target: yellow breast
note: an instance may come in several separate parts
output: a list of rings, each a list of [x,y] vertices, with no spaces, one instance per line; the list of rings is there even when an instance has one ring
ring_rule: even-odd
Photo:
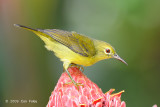
[[[94,58],[86,57],[81,55],[74,52],[70,49],[62,44],[59,43],[55,41],[52,41],[44,36],[40,36],[39,34],[39,37],[44,41],[46,45],[45,46],[48,50],[53,51],[58,58],[60,58],[61,61],[66,62],[64,61],[69,61],[69,62],[85,66],[89,66],[94,64],[95,62]]]

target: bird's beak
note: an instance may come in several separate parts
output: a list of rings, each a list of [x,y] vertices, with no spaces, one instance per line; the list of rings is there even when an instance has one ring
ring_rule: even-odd
[[[128,65],[124,60],[115,53],[113,56],[113,58],[117,59],[127,65]]]

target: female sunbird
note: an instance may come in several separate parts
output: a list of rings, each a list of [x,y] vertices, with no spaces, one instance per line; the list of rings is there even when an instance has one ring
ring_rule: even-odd
[[[38,35],[45,43],[45,47],[49,50],[54,52],[57,57],[63,62],[63,66],[65,70],[70,78],[73,84],[78,88],[78,85],[82,85],[80,84],[75,82],[71,76],[68,70],[71,64],[74,64],[80,67],[80,65],[86,66],[90,66],[101,60],[112,58],[113,58],[117,59],[126,64],[127,64],[123,59],[119,57],[115,51],[115,50],[110,44],[99,40],[93,39],[78,33],[74,32],[70,32],[62,30],[54,29],[35,29],[27,27],[22,25],[17,24],[13,24],[17,27],[20,27],[31,31]]]

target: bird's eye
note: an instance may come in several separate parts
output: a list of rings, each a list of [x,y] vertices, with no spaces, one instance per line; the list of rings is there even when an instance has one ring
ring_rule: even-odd
[[[106,49],[106,53],[110,53],[110,49]]]

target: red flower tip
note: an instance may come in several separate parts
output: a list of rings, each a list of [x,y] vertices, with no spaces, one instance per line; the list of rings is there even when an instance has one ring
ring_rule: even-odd
[[[126,92],[123,90],[119,92],[111,95],[113,97],[118,96],[116,97],[120,97],[123,92]]]
[[[47,107],[126,107],[126,105],[124,101],[121,102],[121,94],[125,91],[118,92],[120,93],[110,94],[116,89],[110,89],[109,91],[104,94],[100,88],[94,83],[85,76],[78,68],[74,67],[71,67],[68,69],[72,77],[75,81],[75,82],[83,84],[83,86],[79,86],[79,91],[72,83],[70,84],[65,84],[70,82],[72,82],[71,81],[66,72],[62,73],[62,74],[55,88],[50,97]]]
[[[80,107],[86,107],[86,105],[84,104],[79,104]]]

